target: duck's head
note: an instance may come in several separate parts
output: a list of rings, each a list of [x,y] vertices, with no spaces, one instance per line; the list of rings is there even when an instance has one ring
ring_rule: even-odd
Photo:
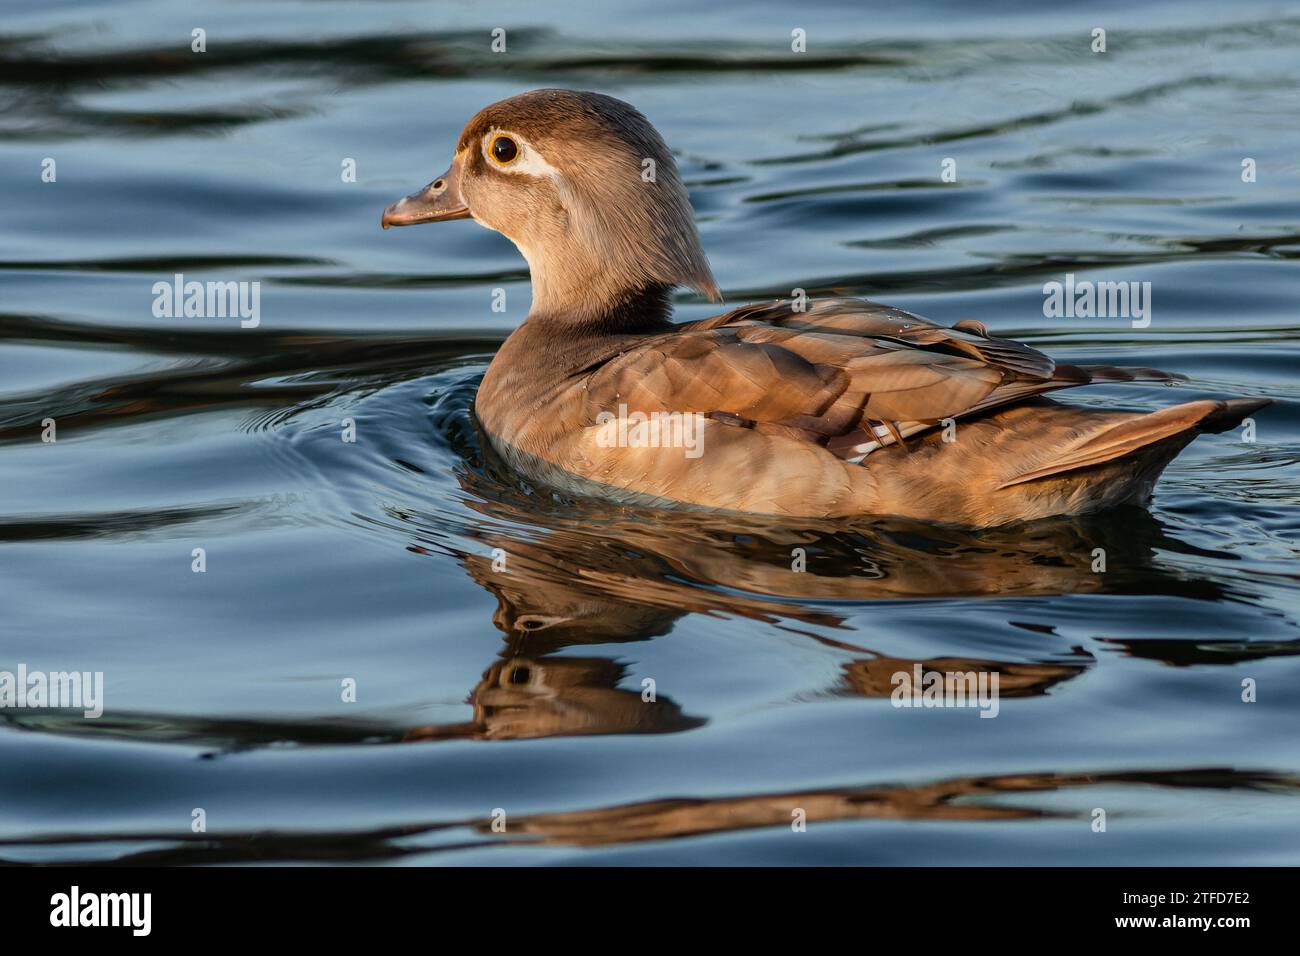
[[[716,300],[718,291],[700,243],[688,197],[668,148],[652,125],[633,106],[603,94],[547,88],[508,98],[479,111],[462,130],[450,168],[424,189],[390,205],[382,214],[383,227],[469,218],[512,239],[530,266],[533,289],[532,315],[581,318],[595,316],[647,295],[663,299],[670,288],[687,285]]]

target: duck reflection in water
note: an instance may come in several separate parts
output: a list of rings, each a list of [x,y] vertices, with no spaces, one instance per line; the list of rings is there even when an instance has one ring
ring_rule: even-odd
[[[687,613],[739,617],[777,626],[847,654],[840,677],[824,694],[888,697],[895,691],[894,675],[913,670],[997,674],[1001,698],[1037,696],[1084,672],[1095,659],[1083,648],[1057,646],[1036,659],[1006,660],[966,657],[914,658],[876,653],[850,628],[840,604],[977,595],[1038,596],[1150,588],[1154,576],[1164,593],[1214,597],[1218,585],[1158,572],[1151,560],[1155,548],[1188,551],[1190,547],[1166,535],[1157,520],[1140,508],[1111,518],[1073,518],[977,532],[915,523],[874,521],[856,529],[772,526],[770,520],[705,513],[643,513],[631,508],[589,510],[582,501],[558,501],[486,486],[483,473],[467,468],[459,475],[470,505],[484,520],[460,531],[479,547],[454,550],[471,577],[497,599],[493,622],[505,639],[499,656],[469,696],[474,718],[467,723],[411,728],[402,738],[409,741],[453,738],[514,739],[560,735],[679,732],[705,723],[661,692],[649,701],[629,668],[613,658],[559,655],[566,648],[664,638]],[[433,515],[394,510],[388,514],[407,528],[415,552],[446,553],[446,536]],[[1097,548],[1109,556],[1114,571],[1096,573]]]

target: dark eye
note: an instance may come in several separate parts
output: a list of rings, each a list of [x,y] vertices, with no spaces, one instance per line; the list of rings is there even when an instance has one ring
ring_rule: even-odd
[[[518,146],[513,138],[503,135],[498,135],[491,144],[491,152],[494,159],[501,165],[507,165],[517,158],[519,151]]]

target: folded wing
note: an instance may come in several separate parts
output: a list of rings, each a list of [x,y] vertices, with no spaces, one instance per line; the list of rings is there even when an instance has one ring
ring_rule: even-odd
[[[789,301],[747,306],[644,341],[592,370],[586,383],[586,415],[593,424],[600,412],[696,412],[734,425],[816,441],[847,460],[859,460],[872,450],[939,424],[1048,391],[1124,375],[1164,375],[1150,370],[1124,370],[1063,366],[1059,370],[1048,356],[1019,342],[990,336],[980,323],[967,321],[948,329],[901,310],[858,299],[828,299],[811,303],[801,312]]]

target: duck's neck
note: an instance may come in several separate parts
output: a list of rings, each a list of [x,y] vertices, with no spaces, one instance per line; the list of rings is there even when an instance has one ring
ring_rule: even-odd
[[[661,332],[671,327],[671,285],[649,284],[637,289],[620,292],[596,301],[585,300],[562,302],[535,299],[526,322],[537,327],[548,327],[562,334],[590,337],[647,334]]]
[[[508,442],[514,440],[523,427],[515,417],[515,411],[573,386],[576,379],[645,337],[671,330],[670,285],[652,285],[633,293],[617,296],[597,308],[547,309],[535,300],[527,319],[506,339],[488,368],[475,399],[476,413],[488,432]],[[542,449],[560,435],[567,422],[558,418],[529,426],[528,447]],[[581,400],[564,407],[577,416],[584,412]]]

